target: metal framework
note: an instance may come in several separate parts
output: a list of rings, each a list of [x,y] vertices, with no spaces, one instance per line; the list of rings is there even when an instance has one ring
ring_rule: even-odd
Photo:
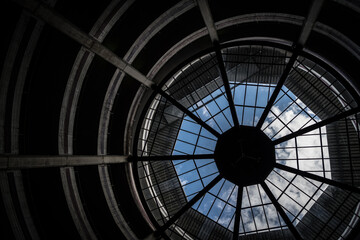
[[[218,58],[216,53],[210,53],[194,60],[176,73],[161,90],[170,96],[157,95],[150,105],[141,127],[137,150],[139,180],[145,203],[149,206],[149,212],[159,226],[157,234],[176,239],[234,239],[251,237],[253,233],[261,234],[267,239],[282,238],[309,239],[319,237],[333,239],[344,238],[343,232],[358,220],[357,206],[359,202],[359,180],[356,154],[359,150],[358,105],[349,92],[322,66],[300,55],[289,65],[293,55],[287,51],[278,48],[256,45],[222,48],[224,63],[228,81],[224,81],[223,74],[218,69]],[[230,89],[239,124],[261,129],[272,141],[275,147],[277,164],[265,181],[253,186],[239,186],[227,180],[218,172],[214,160],[214,150],[218,136],[235,126],[225,85]],[[340,144],[334,140],[334,134],[346,141]],[[182,104],[182,109],[178,108],[170,98],[176,99],[176,104]],[[338,156],[345,149],[348,155]],[[259,119],[266,114],[262,124]]]
[[[122,156],[117,157],[79,156],[73,157],[78,162],[72,163],[70,157],[25,157],[21,158],[2,157],[1,170],[18,168],[120,163],[131,161],[137,162],[140,185],[150,212],[159,226],[157,233],[177,239],[209,238],[216,239],[247,237],[253,233],[266,234],[268,238],[287,237],[291,233],[295,239],[312,238],[336,239],[347,237],[343,234],[360,217],[357,208],[359,201],[359,155],[360,150],[358,105],[340,82],[319,65],[301,56],[301,51],[304,46],[324,1],[315,1],[292,52],[265,46],[251,46],[222,49],[207,2],[199,0],[198,4],[214,47],[214,52],[197,59],[183,69],[163,88],[158,87],[126,62],[45,6],[35,1],[17,1],[31,12],[74,39],[157,93],[155,98],[142,123],[136,155],[132,157]],[[265,181],[253,186],[236,186],[223,178],[214,168],[213,151],[217,138],[228,129],[241,125],[250,125],[263,130],[272,139],[278,154],[276,167]],[[306,163],[312,161],[320,163],[320,169],[306,169]],[[190,173],[196,176],[191,182],[183,183],[180,177]],[[302,137],[315,139],[311,145],[304,145]],[[223,207],[218,214],[212,212],[216,203]],[[265,221],[265,227],[261,227],[257,219],[260,214]],[[303,154],[310,149],[316,149],[316,156]],[[300,125],[294,124],[305,115],[307,121]],[[264,106],[260,94],[266,94]],[[290,111],[294,114],[289,118],[284,116]],[[252,224],[246,223],[245,215],[251,220]],[[313,189],[310,194],[303,186]],[[266,214],[275,209],[275,214]],[[286,205],[292,201],[296,205]],[[212,203],[207,208],[204,203]],[[258,198],[254,203],[255,193]],[[180,171],[180,167],[188,169]],[[282,158],[284,152],[288,155]],[[227,216],[226,221],[221,216]]]

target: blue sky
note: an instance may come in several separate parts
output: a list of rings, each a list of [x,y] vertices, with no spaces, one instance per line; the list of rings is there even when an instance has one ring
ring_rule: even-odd
[[[322,127],[321,132],[317,130],[283,143],[276,146],[276,157],[278,162],[292,167],[322,175],[324,169],[327,177],[331,177],[326,135],[326,129]],[[275,169],[268,177],[266,182],[279,202],[286,210],[287,215],[296,224],[311,207],[327,186],[318,183],[284,171]],[[304,103],[285,87],[283,87],[263,126],[262,130],[273,140],[312,124],[320,120]],[[254,185],[243,188],[243,197],[240,227],[240,233],[249,233],[269,229],[277,229],[285,225],[281,218],[260,185]],[[223,179],[200,200],[192,207],[196,210],[227,228],[233,230],[235,209],[238,187],[232,183]],[[255,126],[263,111],[275,85],[265,84],[245,83],[231,86],[237,113],[241,125]],[[185,194],[189,200],[213,179],[217,176],[218,171],[213,159],[205,160],[179,160],[173,162]],[[173,152],[174,155],[181,154],[202,154],[213,153],[216,145],[216,138],[191,119],[185,115]],[[224,96],[224,88],[220,88],[189,108],[193,112],[200,118],[220,133],[225,132],[233,126],[227,100]]]

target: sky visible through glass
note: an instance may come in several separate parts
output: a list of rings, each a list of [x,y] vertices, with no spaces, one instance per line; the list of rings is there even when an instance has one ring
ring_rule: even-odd
[[[326,128],[323,127],[275,146],[276,162],[292,167],[330,178],[330,164],[327,146]],[[325,185],[275,168],[266,179],[266,183],[284,209],[290,220],[296,225],[309,210],[327,186]],[[318,117],[296,96],[284,86],[263,125],[262,129],[270,139],[274,140],[320,121]],[[243,188],[243,198],[239,234],[245,234],[280,229],[286,226],[268,197],[260,185],[251,185]],[[234,223],[238,186],[224,179],[217,184],[196,203],[193,208],[224,227],[233,231]],[[249,83],[238,83],[230,82],[231,88],[240,125],[255,126],[259,119],[275,87],[275,84]],[[172,161],[185,194],[188,200],[192,198],[212,180],[219,174],[214,159],[199,160],[176,160]],[[225,96],[225,89],[221,87],[193,105],[188,109],[221,134],[230,129],[233,125],[228,102]],[[173,151],[173,155],[192,154],[213,154],[218,139],[187,116],[184,116]]]

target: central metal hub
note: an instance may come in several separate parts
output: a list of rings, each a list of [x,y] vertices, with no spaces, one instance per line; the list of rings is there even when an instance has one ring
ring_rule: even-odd
[[[265,180],[274,167],[275,165],[275,149],[271,140],[260,130],[254,127],[246,126],[239,126],[239,127],[228,130],[219,137],[215,150],[215,161],[220,173],[226,179],[240,186],[246,186],[260,183]]]

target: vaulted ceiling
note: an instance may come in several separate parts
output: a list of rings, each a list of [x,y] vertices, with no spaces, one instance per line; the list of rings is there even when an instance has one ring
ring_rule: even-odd
[[[145,203],[133,171],[136,163],[136,138],[144,116],[155,93],[159,94],[182,110],[171,93],[160,87],[185,64],[212,51],[218,58],[220,76],[226,72],[222,67],[221,49],[229,46],[262,45],[284,49],[289,52],[289,69],[284,68],[284,80],[298,56],[306,56],[327,66],[332,75],[341,80],[346,89],[358,104],[360,93],[360,36],[357,31],[360,20],[360,2],[355,0],[273,1],[254,0],[250,1],[222,0],[180,0],[155,1],[135,0],[72,1],[56,0],[16,0],[2,2],[0,8],[2,48],[0,60],[1,69],[0,84],[0,199],[0,235],[2,239],[132,239],[155,238],[154,232],[166,238],[165,231],[153,218]],[[358,106],[342,113],[339,119],[358,115]],[[351,187],[346,190],[357,192],[357,179],[352,182],[338,181]],[[351,171],[357,177],[360,158],[353,156],[354,167]],[[358,226],[353,225],[354,229],[346,237],[353,240],[358,234]],[[295,232],[294,239],[301,239]]]

